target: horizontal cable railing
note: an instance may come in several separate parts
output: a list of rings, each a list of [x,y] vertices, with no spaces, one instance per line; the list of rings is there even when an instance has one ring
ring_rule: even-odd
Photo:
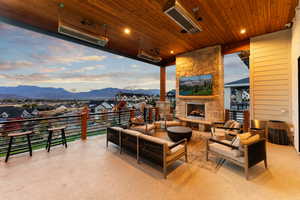
[[[250,109],[249,108],[249,102],[238,103],[236,102],[231,102],[230,107],[231,110],[236,110],[241,111]]]
[[[243,124],[244,120],[244,111],[236,110],[228,110],[229,114],[229,118],[230,120],[234,120],[239,122]]]
[[[45,148],[49,132],[48,133],[48,128],[53,127],[66,126],[65,130],[66,138],[68,142],[76,140],[82,137],[82,127],[85,122],[86,124],[87,130],[86,132],[87,136],[91,136],[96,135],[105,134],[107,126],[122,125],[128,125],[131,111],[112,112],[96,113],[92,113],[87,116],[87,120],[84,119],[82,114],[65,116],[53,117],[31,119],[8,121],[4,122],[0,122],[0,156],[4,156],[7,151],[9,139],[8,134],[12,133],[30,131],[34,131],[31,135],[32,148],[35,150]],[[28,151],[27,139],[26,136],[19,136],[14,138],[12,149],[12,154],[16,154],[21,153]],[[61,144],[60,131],[54,134],[52,145],[57,145]]]

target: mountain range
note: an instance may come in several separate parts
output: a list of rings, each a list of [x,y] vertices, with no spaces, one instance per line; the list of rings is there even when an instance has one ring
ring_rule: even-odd
[[[33,99],[94,99],[113,98],[116,94],[121,93],[146,94],[144,95],[159,95],[159,89],[129,89],[109,88],[105,88],[96,90],[92,90],[87,92],[70,92],[62,88],[42,87],[32,86],[26,86],[7,87],[0,87],[0,99],[9,98],[22,99],[26,98]]]

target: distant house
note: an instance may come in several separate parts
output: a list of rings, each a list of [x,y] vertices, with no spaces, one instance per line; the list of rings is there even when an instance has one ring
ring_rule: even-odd
[[[5,112],[4,112],[0,114],[0,118],[5,119],[6,119],[10,116]]]
[[[31,113],[31,115],[36,116],[40,113],[39,112],[37,109],[34,109]]]
[[[37,109],[40,111],[47,111],[55,109],[55,107],[50,105],[45,104],[41,104],[37,106]]]
[[[105,113],[109,112],[110,109],[105,107],[101,104],[99,105],[94,108],[94,112],[97,113]],[[97,120],[100,119],[104,120],[107,119],[107,115],[99,114],[101,115],[95,115],[95,119]]]
[[[129,103],[127,103],[127,108],[131,109],[132,107],[133,109],[133,104]]]
[[[123,97],[122,95],[121,101],[128,101],[128,98],[125,94]]]
[[[113,108],[109,103],[105,102],[104,102],[101,104],[105,109],[110,110]]]
[[[132,101],[135,102],[138,100],[137,96],[135,95],[132,96]]]
[[[68,108],[66,106],[62,105],[61,105],[55,109],[55,112],[58,113],[62,113],[68,111]]]
[[[241,110],[248,109],[250,96],[249,93],[249,78],[245,78],[239,80],[227,83],[224,86],[224,103],[225,109],[230,109]]]
[[[21,115],[22,118],[32,118],[33,116],[26,110],[24,110]]]
[[[94,110],[95,113],[99,113],[107,111],[107,110],[104,106],[100,105],[99,105],[95,107]]]
[[[67,107],[64,105],[60,105],[60,106],[55,109],[57,110],[67,110]]]
[[[1,118],[3,117],[4,119],[21,118],[22,118],[22,115],[24,111],[24,108],[20,107],[12,106],[2,106],[4,107],[0,107]],[[27,110],[26,112],[28,112]]]

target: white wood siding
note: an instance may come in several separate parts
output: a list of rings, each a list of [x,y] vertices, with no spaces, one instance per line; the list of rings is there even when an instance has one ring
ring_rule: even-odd
[[[291,69],[290,56],[291,34],[290,30],[281,31],[252,38],[251,37],[250,44],[250,81],[251,103],[251,115],[252,119],[267,120],[280,120],[288,122],[292,122],[291,113]]]

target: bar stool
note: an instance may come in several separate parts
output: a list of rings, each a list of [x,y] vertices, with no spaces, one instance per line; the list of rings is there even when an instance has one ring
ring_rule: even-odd
[[[23,132],[11,133],[6,136],[9,137],[10,137],[8,150],[6,156],[5,162],[7,162],[10,155],[11,150],[12,146],[13,140],[14,137],[23,136],[25,136],[26,135],[28,143],[28,145],[30,156],[32,156],[32,150],[30,136],[33,132],[34,131],[25,131],[27,132]]]
[[[53,133],[55,131],[59,131],[60,129],[61,133],[62,145],[66,146],[64,147],[67,148],[67,142],[66,138],[65,133],[66,126],[61,126],[59,127],[52,127],[48,129],[48,131],[49,133],[47,142],[46,147],[47,151],[50,152],[51,145],[52,141]]]

